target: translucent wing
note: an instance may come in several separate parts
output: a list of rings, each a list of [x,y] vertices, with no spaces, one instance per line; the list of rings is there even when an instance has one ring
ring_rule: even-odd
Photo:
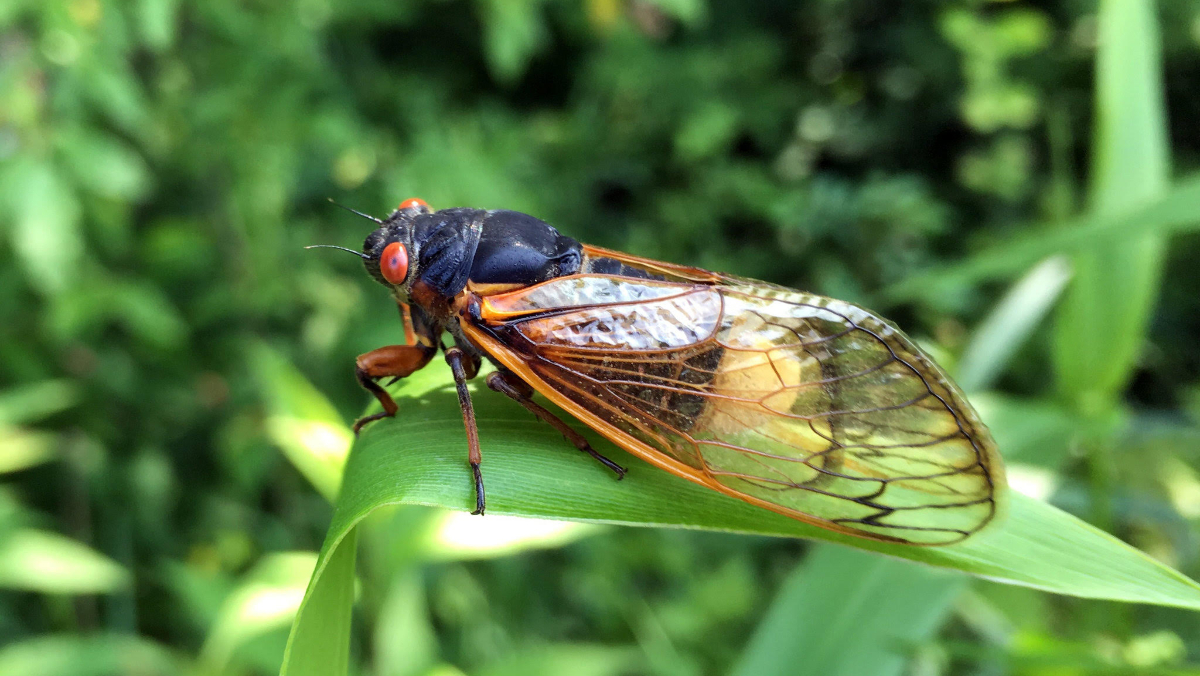
[[[709,487],[808,522],[865,537],[929,545],[954,543],[975,533],[995,517],[1005,478],[992,440],[957,387],[901,332],[866,310],[844,302],[746,280],[722,278],[716,283],[643,279],[591,274],[560,278],[522,290],[481,299],[477,318],[463,325],[469,337],[545,395],[617,443],[650,462]]]

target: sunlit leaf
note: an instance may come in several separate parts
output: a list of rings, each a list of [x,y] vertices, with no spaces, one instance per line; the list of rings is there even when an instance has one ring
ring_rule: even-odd
[[[374,632],[375,657],[374,662],[379,676],[421,676],[434,664],[437,653],[438,641],[430,619],[428,606],[421,577],[416,571],[408,570],[394,575],[381,605]]]
[[[332,501],[337,494],[343,468],[353,435],[332,404],[293,366],[281,355],[264,345],[259,345],[253,352],[253,362],[259,385],[268,406],[267,430],[272,440],[321,494]]]
[[[55,594],[108,593],[124,589],[129,581],[127,572],[109,558],[76,541],[53,532],[30,529],[18,529],[0,538],[0,587]]]
[[[559,547],[600,531],[601,527],[591,524],[497,515],[486,519],[481,519],[463,511],[445,511],[436,516],[425,544],[425,555],[432,559],[450,559],[455,560],[501,556],[535,548],[550,548]]]
[[[47,462],[57,457],[55,445],[57,439],[53,434],[34,431],[0,425],[0,474],[18,471]]]
[[[15,642],[0,648],[0,674],[27,676],[122,676],[133,673],[143,676],[164,676],[182,673],[185,663],[183,659],[157,643],[138,637],[126,635],[44,635]]]
[[[0,424],[20,424],[34,422],[67,409],[74,405],[80,398],[79,388],[72,382],[67,380],[44,380],[7,389],[0,393]]]
[[[308,552],[275,553],[264,557],[225,600],[201,650],[201,658],[218,670],[223,670],[239,646],[271,630],[286,626],[290,623],[299,607],[316,562],[316,554]]]
[[[66,161],[66,165],[73,173],[78,185],[96,194],[113,199],[136,200],[144,196],[151,186],[149,171],[145,162],[138,153],[113,136],[83,127],[74,127],[63,130],[56,139],[60,153]]]
[[[14,226],[11,230],[12,246],[34,286],[47,293],[58,294],[67,287],[71,271],[75,270],[83,250],[82,234],[79,227],[80,207],[74,191],[49,162],[31,161],[22,163],[13,163],[5,177],[5,191],[14,211]]]
[[[334,541],[326,543],[306,591],[290,633],[284,655],[281,676],[345,676],[348,666],[351,613],[354,596],[354,577],[356,534],[352,528],[338,533]]]
[[[137,5],[136,17],[141,34],[147,45],[160,51],[172,45],[175,39],[179,0],[141,0]]]

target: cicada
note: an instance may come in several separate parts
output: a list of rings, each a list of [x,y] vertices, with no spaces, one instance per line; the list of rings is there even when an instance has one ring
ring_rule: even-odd
[[[949,545],[971,536],[997,518],[1005,489],[1004,471],[994,441],[961,391],[928,356],[891,323],[854,304],[739,277],[652,260],[582,244],[533,216],[512,211],[453,208],[434,211],[421,199],[408,199],[378,225],[357,252],[370,275],[393,294],[405,326],[405,344],[379,348],[357,357],[356,379],[379,400],[383,411],[357,420],[354,429],[397,412],[397,405],[378,381],[408,377],[442,353],[452,372],[464,421],[478,515],[486,510],[482,458],[467,382],[477,375],[484,357],[496,366],[485,382],[561,432],[568,441],[622,477],[627,470],[594,450],[585,437],[532,398],[536,392],[640,460],[713,490],[814,525],[864,538],[918,545]]]

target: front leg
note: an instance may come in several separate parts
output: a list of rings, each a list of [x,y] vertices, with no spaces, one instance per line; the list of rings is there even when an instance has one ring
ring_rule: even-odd
[[[445,350],[445,358],[453,373],[468,442],[469,462],[473,473],[476,497],[476,508],[471,514],[483,515],[486,505],[484,487],[480,468],[481,456],[476,421],[472,403],[467,387],[467,381],[477,374],[480,364],[480,358],[476,355],[473,360],[460,348],[456,346]]]
[[[376,380],[385,377],[404,378],[426,366],[436,353],[436,347],[419,344],[415,345],[396,345],[380,348],[359,356],[356,361],[356,376],[360,384],[377,398],[383,408],[382,412],[360,418],[353,424],[353,430],[356,435],[366,423],[386,417],[391,417],[397,412],[397,406],[388,392]]]

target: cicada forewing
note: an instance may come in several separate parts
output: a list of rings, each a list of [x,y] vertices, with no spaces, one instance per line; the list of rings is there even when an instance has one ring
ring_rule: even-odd
[[[980,530],[997,516],[1006,482],[993,440],[955,384],[899,330],[868,311],[845,302],[747,280],[713,276],[714,281],[698,281],[699,269],[657,270],[665,280],[586,274],[559,278],[514,292],[480,298],[475,318],[462,321],[468,337],[550,399],[617,444],[650,463],[708,487],[812,524],[868,538],[924,545],[953,544]]]

